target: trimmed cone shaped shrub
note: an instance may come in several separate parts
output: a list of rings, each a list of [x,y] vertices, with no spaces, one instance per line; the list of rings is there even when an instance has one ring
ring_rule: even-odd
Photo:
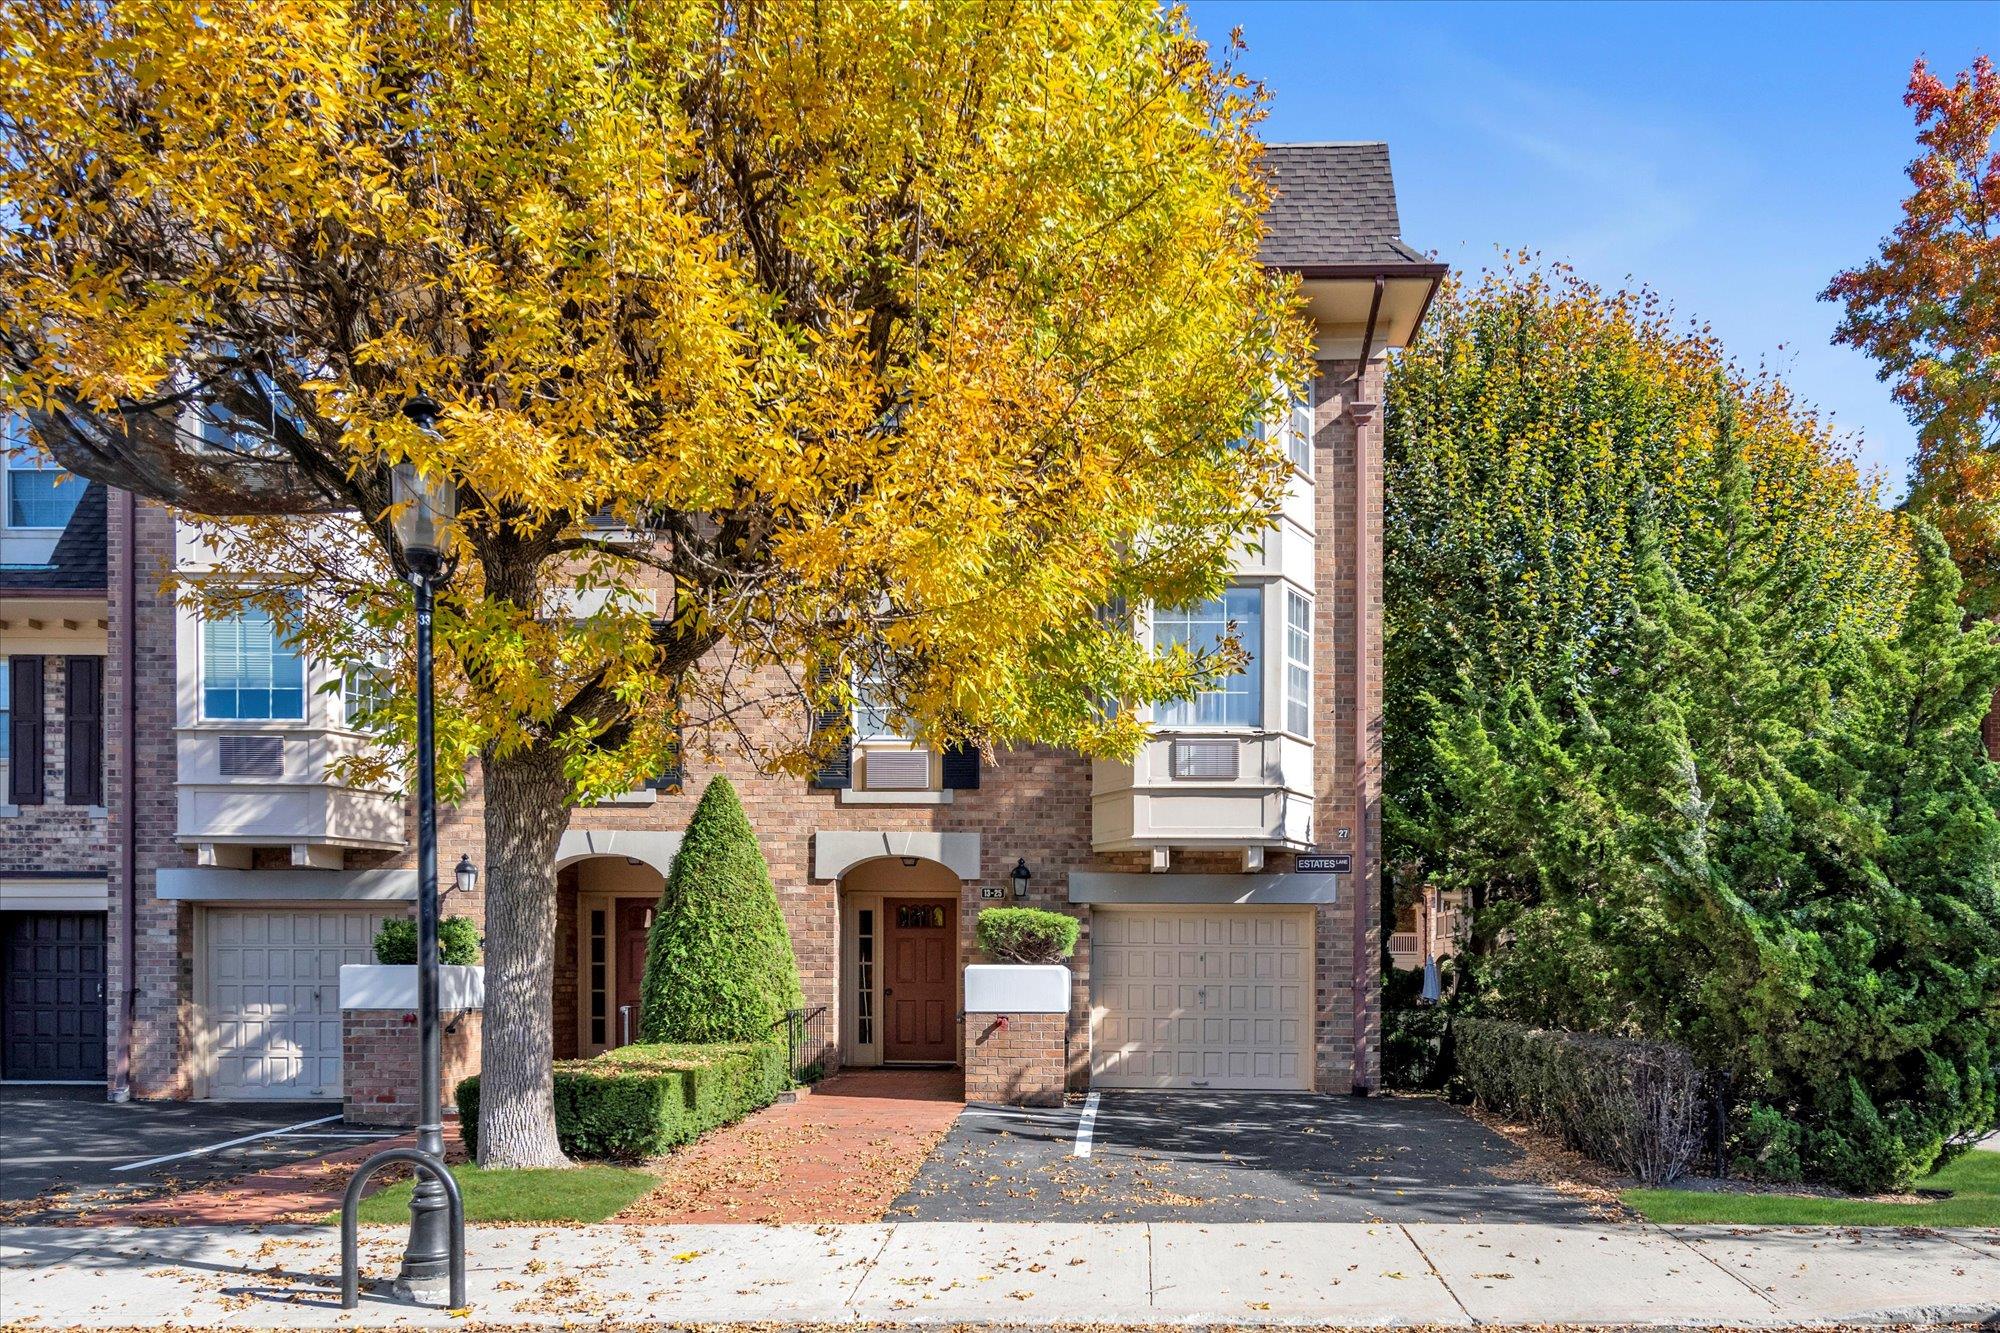
[[[686,830],[651,927],[642,990],[640,1041],[648,1043],[752,1042],[769,1040],[786,1010],[802,1004],[802,991],[794,953],[766,862],[732,783],[719,775],[709,782]]]

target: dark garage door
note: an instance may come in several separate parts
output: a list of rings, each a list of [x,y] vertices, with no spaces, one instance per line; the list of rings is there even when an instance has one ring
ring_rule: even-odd
[[[89,912],[20,912],[0,914],[0,932],[4,932],[4,953],[0,953],[0,1074],[9,1079],[93,1080],[105,1077],[106,979],[105,914]]]

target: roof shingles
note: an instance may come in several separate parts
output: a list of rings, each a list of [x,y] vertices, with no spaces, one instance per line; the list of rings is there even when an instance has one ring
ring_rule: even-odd
[[[45,566],[30,568],[0,568],[0,593],[103,592],[107,587],[106,489],[101,483],[91,482],[84,491]]]
[[[1264,160],[1275,196],[1266,214],[1267,231],[1260,254],[1266,265],[1293,268],[1322,265],[1378,265],[1388,269],[1429,262],[1424,255],[1403,243],[1387,144],[1377,142],[1267,145]]]

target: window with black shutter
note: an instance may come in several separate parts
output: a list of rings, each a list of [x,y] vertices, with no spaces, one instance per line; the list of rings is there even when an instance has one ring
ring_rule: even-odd
[[[841,667],[830,663],[819,666],[814,673],[815,688],[813,744],[815,750],[822,758],[811,779],[811,786],[822,789],[848,789],[852,787],[853,749],[852,720],[848,706],[835,685],[842,677]]]
[[[681,727],[678,721],[674,726],[671,739],[660,771],[644,783],[645,787],[653,791],[679,793],[683,788],[685,779]]]
[[[9,658],[10,710],[10,734],[7,802],[16,805],[38,805],[44,803],[44,659],[38,655],[18,655]]]
[[[980,751],[976,745],[964,741],[950,746],[943,752],[940,769],[942,787],[951,790],[974,790],[980,787]]]
[[[64,800],[67,805],[100,806],[104,804],[103,764],[103,658],[99,656],[70,656],[65,659],[65,757]]]

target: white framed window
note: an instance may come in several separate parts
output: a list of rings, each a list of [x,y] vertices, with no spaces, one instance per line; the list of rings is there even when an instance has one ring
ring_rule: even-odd
[[[914,729],[907,724],[900,728],[893,724],[891,701],[879,679],[859,676],[854,683],[853,737],[857,742],[876,741],[914,741]]]
[[[1311,738],[1311,675],[1312,605],[1310,600],[1298,591],[1287,588],[1286,593],[1285,680],[1286,729],[1300,737]]]
[[[1217,650],[1232,632],[1249,659],[1238,670],[1217,681],[1191,699],[1160,705],[1156,711],[1157,724],[1168,727],[1259,727],[1263,726],[1262,673],[1259,658],[1262,645],[1263,592],[1255,586],[1233,586],[1216,598],[1185,608],[1155,608],[1152,620],[1152,643],[1156,653],[1183,644],[1194,654]]]
[[[229,618],[204,620],[201,625],[202,715],[211,720],[304,720],[304,668],[301,656],[269,613],[259,608],[249,608]]]
[[[392,682],[387,666],[373,662],[363,662],[350,666],[342,675],[342,716],[347,727],[356,730],[374,730],[378,724],[377,716],[390,702],[392,695]]]
[[[1312,462],[1315,407],[1315,384],[1308,379],[1301,394],[1291,395],[1289,403],[1289,418],[1285,432],[1287,453],[1294,467],[1305,476],[1310,477],[1313,471]]]
[[[4,519],[6,528],[28,530],[64,529],[86,488],[29,441],[26,418],[12,414],[0,421],[0,450],[5,450],[4,497]]]

